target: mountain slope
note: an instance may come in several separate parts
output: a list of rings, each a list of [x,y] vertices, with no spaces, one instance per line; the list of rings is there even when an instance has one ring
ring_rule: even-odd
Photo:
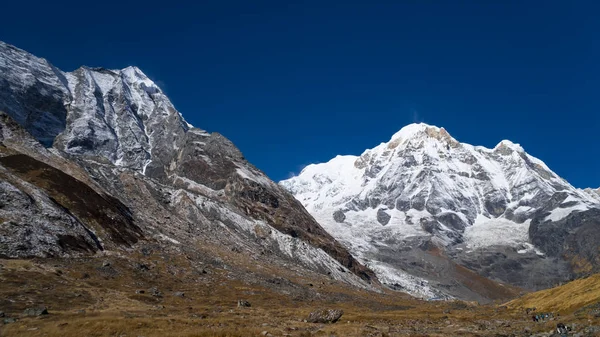
[[[513,308],[518,308],[524,310],[527,308],[535,308],[540,312],[559,312],[563,314],[572,312],[578,309],[584,311],[587,309],[596,309],[594,314],[598,314],[598,302],[600,302],[600,274],[595,274],[589,277],[573,281],[560,286],[524,295],[524,296],[509,302],[506,305]],[[591,304],[596,304],[595,307],[585,308]]]
[[[527,154],[520,145],[504,140],[492,149],[460,143],[444,129],[424,124],[412,124],[399,131],[386,143],[381,144],[359,156],[337,156],[327,163],[309,165],[297,176],[279,183],[295,195],[320,223],[362,261],[371,267],[383,282],[425,297],[432,297],[449,295],[470,298],[474,295],[453,280],[430,253],[431,247],[441,247],[443,256],[486,277],[530,289],[539,289],[569,278],[580,258],[596,268],[597,253],[591,253],[596,244],[577,248],[567,242],[583,227],[581,218],[570,225],[569,233],[560,232],[571,218],[583,217],[589,220],[588,228],[596,226],[598,200],[572,186],[549,169],[542,161]]]
[[[164,249],[196,255],[193,248],[207,243],[218,244],[244,254],[251,264],[260,259],[265,265],[292,266],[300,272],[318,272],[364,288],[374,279],[372,272],[359,263],[308,214],[299,202],[248,162],[231,142],[218,133],[209,133],[188,124],[156,84],[135,67],[116,70],[83,67],[70,73],[62,72],[47,62],[15,47],[0,42],[0,113],[0,162],[1,194],[5,197],[0,208],[0,254],[7,257],[56,256],[66,257],[108,251],[133,252],[153,242],[160,242]]]
[[[584,191],[584,192],[589,194],[590,195],[594,198],[599,200],[600,202],[600,188],[596,189],[586,188]]]

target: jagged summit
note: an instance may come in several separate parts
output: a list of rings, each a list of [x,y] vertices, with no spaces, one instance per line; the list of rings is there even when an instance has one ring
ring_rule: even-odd
[[[390,140],[394,140],[398,138],[407,139],[412,138],[419,135],[426,135],[430,137],[439,138],[444,138],[448,137],[452,138],[448,133],[443,127],[439,127],[420,122],[422,123],[413,123],[403,127],[397,132],[392,136]]]
[[[184,134],[194,126],[188,124],[159,87],[137,67],[128,67],[121,70],[112,70],[84,66],[72,72],[62,72],[43,59],[38,58],[22,50],[3,43],[0,47],[0,69],[5,80],[0,83],[0,110],[9,114],[35,137],[47,146],[53,146],[68,153],[93,158],[105,158],[115,165],[137,169],[144,173],[148,170],[160,174],[161,167],[170,162],[172,153],[183,146]]]
[[[391,141],[398,138],[403,138],[405,139],[410,138],[417,134],[425,132],[427,129],[431,129],[437,131],[441,130],[437,127],[423,123],[413,123],[403,127],[391,137]]]
[[[513,142],[509,140],[502,140],[495,146],[493,150],[500,151],[508,149],[511,150],[524,153],[525,151],[521,145]]]

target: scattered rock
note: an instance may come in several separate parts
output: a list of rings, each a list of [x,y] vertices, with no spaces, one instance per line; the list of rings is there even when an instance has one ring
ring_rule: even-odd
[[[338,321],[341,317],[343,315],[343,311],[338,309],[321,309],[310,313],[307,322],[312,323],[334,323]]]
[[[3,321],[4,324],[8,324],[17,322],[17,319],[16,318],[12,318],[8,317],[10,318],[5,318]]]
[[[143,290],[136,290],[136,294],[143,294],[146,292]]]
[[[585,334],[597,336],[600,332],[600,326],[589,326],[585,328],[584,327],[583,331]]]
[[[240,307],[251,307],[251,306],[250,302],[249,302],[245,300],[238,300],[237,306]]]
[[[341,210],[337,210],[333,213],[333,217],[334,221],[339,222],[337,223],[342,223],[345,221],[346,217],[343,211]]]
[[[149,271],[150,269],[151,268],[147,265],[142,263],[138,263],[136,266],[136,269],[140,271]]]
[[[0,311],[0,318],[5,317],[5,316],[4,312]]]
[[[384,226],[388,224],[392,216],[387,213],[386,213],[384,209],[379,209],[377,213],[377,220],[380,224]]]
[[[41,307],[37,308],[28,308],[24,310],[24,315],[27,316],[38,316],[47,315],[49,314],[47,308],[45,307]]]
[[[175,292],[174,291],[173,296],[178,297],[185,297],[185,293],[183,292]]]
[[[150,294],[155,297],[162,297],[162,293],[155,287],[154,287],[150,289]]]
[[[103,267],[107,267],[111,266],[111,263],[108,261],[103,261],[102,266]]]

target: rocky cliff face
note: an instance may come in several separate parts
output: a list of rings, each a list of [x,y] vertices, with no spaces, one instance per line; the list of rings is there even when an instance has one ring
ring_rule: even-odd
[[[455,268],[449,268],[448,263],[466,267],[484,277],[530,289],[540,289],[570,278],[584,270],[597,270],[597,244],[575,245],[589,232],[600,233],[597,221],[600,205],[597,199],[572,186],[549,169],[542,161],[529,155],[520,146],[505,140],[492,149],[460,143],[442,128],[421,124],[413,124],[402,129],[387,142],[356,156],[339,156],[326,163],[307,166],[298,176],[279,183],[294,194],[321,224],[363,262],[372,268],[383,282],[425,297],[451,296],[478,298],[471,292],[472,287],[456,278]]]
[[[240,151],[222,135],[201,130],[188,124],[156,84],[135,67],[118,70],[83,67],[71,73],[64,73],[47,62],[15,47],[0,42],[0,112],[0,196],[0,255],[7,257],[48,256],[68,256],[94,253],[105,250],[133,250],[147,242],[160,242],[176,250],[189,250],[206,242],[216,243],[246,254],[249,261],[259,259],[282,266],[292,264],[361,286],[375,280],[372,272],[354,259],[349,252],[322,228],[295,198],[246,161]]]

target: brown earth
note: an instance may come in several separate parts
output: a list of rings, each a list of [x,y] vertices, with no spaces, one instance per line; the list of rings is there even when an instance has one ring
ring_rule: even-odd
[[[8,317],[18,318],[18,322],[0,325],[0,336],[260,336],[264,331],[273,336],[512,336],[526,336],[539,332],[547,332],[556,326],[557,321],[533,323],[521,305],[482,305],[464,302],[428,302],[415,299],[402,293],[384,290],[372,291],[357,289],[315,273],[302,278],[290,270],[247,264],[244,257],[218,246],[197,247],[203,259],[160,250],[157,246],[145,246],[128,255],[99,253],[96,257],[60,259],[0,260],[0,309]],[[304,322],[310,312],[322,308],[343,309],[344,315],[336,324],[317,324]],[[566,323],[600,324],[600,320],[590,314],[571,315],[566,310],[559,318]],[[38,317],[23,317],[24,309],[46,305],[50,314]],[[237,307],[238,300],[250,301],[251,307]],[[153,287],[161,293],[159,297],[153,295]]]

